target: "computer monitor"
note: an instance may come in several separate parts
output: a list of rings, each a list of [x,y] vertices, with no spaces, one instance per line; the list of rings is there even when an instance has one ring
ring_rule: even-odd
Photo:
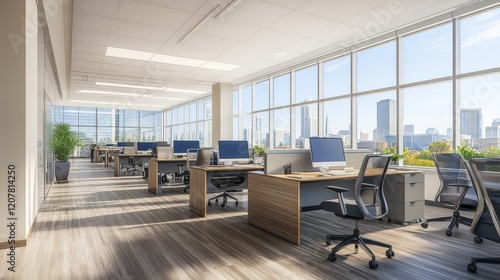
[[[174,140],[173,143],[173,149],[174,155],[179,156],[184,156],[187,154],[187,150],[190,149],[199,149],[200,145],[199,141],[197,140]]]
[[[153,148],[157,146],[157,143],[155,142],[137,142],[137,151],[147,151],[151,150],[151,152]]]
[[[311,137],[309,138],[310,146],[311,159],[313,167],[318,168],[322,171],[327,171],[331,168],[340,167],[346,166],[346,163],[342,138]]]
[[[113,147],[116,145],[112,143],[108,143],[107,142],[106,147]]]
[[[134,146],[134,142],[117,142],[117,147],[129,147],[133,146],[132,147]]]
[[[250,159],[249,158],[248,142],[245,140],[219,140],[218,142],[219,158],[219,162],[226,164],[231,164],[235,162],[241,162],[248,163]]]

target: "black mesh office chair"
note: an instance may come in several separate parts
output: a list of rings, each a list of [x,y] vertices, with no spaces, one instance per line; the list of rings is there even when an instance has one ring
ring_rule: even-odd
[[[209,199],[208,202],[208,206],[212,206],[212,200],[218,202],[219,198],[222,198],[222,202],[219,206],[224,207],[227,203],[227,199],[230,198],[235,200],[235,205],[238,205],[238,199],[227,192],[241,192],[242,190],[240,186],[244,183],[246,179],[244,175],[238,174],[234,174],[216,173],[212,175],[210,181],[218,190],[222,191],[222,193]]]
[[[355,249],[354,253],[358,253],[358,245],[370,256],[369,267],[373,269],[377,268],[378,264],[374,255],[367,245],[368,244],[389,248],[386,252],[386,256],[390,258],[394,256],[392,245],[381,242],[360,236],[360,232],[358,228],[358,220],[368,219],[373,220],[380,219],[386,215],[388,211],[388,207],[385,198],[383,189],[387,168],[389,164],[391,155],[378,155],[370,154],[365,157],[363,161],[356,180],[353,189],[335,186],[327,186],[328,189],[337,192],[337,199],[323,201],[320,206],[326,211],[332,212],[337,216],[346,219],[351,219],[355,220],[355,228],[352,235],[327,235],[326,240],[327,245],[331,245],[333,240],[342,241],[334,247],[328,257],[329,260],[333,262],[337,259],[336,253],[344,247],[350,244],[355,244]],[[352,193],[352,196],[344,197],[344,193]]]
[[[478,238],[484,238],[495,242],[500,243],[500,159],[484,159],[474,158],[468,161],[468,167],[470,171],[473,184],[476,190],[478,198],[478,204],[476,213],[471,224],[471,232]],[[485,263],[500,264],[500,254],[497,258],[471,258],[471,263],[468,264],[467,271],[476,273],[477,269],[476,263]]]
[[[462,224],[470,226],[472,219],[461,216],[459,210],[462,207],[473,209],[477,206],[477,196],[471,182],[469,173],[465,165],[465,163],[461,155],[457,153],[441,153],[432,155],[436,166],[438,175],[440,179],[440,187],[435,198],[436,201],[444,204],[453,206],[454,211],[452,216],[442,217],[427,219],[426,222],[422,223],[422,227],[427,228],[430,221],[444,221],[451,220],[450,224],[445,232],[447,236],[452,236],[452,230]]]

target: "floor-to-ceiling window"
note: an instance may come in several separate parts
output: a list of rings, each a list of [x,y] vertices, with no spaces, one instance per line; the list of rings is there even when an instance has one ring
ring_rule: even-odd
[[[500,101],[500,32],[500,8],[496,7],[471,14],[464,14],[444,21],[440,18],[429,19],[426,27],[422,22],[398,31],[393,38],[384,36],[346,48],[295,67],[290,67],[279,74],[236,86],[233,95],[233,119],[235,130],[234,137],[271,148],[303,148],[308,146],[308,138],[315,135],[343,138],[345,147],[365,148],[378,153],[393,152],[404,155],[403,165],[432,165],[431,154],[438,150],[450,150],[466,147],[484,155],[494,156],[500,154],[500,114],[496,108]]]

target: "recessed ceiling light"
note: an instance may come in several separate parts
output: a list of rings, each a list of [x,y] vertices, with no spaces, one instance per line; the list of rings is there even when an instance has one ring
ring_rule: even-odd
[[[212,69],[216,70],[229,71],[233,70],[239,67],[239,65],[230,64],[217,62],[209,61],[199,67],[204,68]]]
[[[163,87],[142,86],[137,85],[125,84],[117,83],[99,82],[94,83],[97,85],[104,86],[122,87],[129,88],[144,89],[157,90],[161,90]]]
[[[206,93],[206,91],[190,90],[181,89],[171,88],[166,88],[165,91],[172,92],[176,92],[189,93],[202,94]]]
[[[107,91],[89,90],[80,90],[77,92],[84,93],[102,94],[116,95],[120,95],[135,96],[141,96],[142,94],[133,93],[129,93],[115,92]]]
[[[150,60],[154,53],[139,51],[127,49],[111,47],[108,47],[106,52],[106,56],[111,56],[124,58],[140,60],[146,60],[146,61]]]
[[[181,98],[167,97],[151,96],[146,96],[148,95],[142,97],[145,98],[151,98],[158,99],[173,100],[182,101],[186,100],[185,98]]]
[[[172,56],[160,54],[155,54],[151,59],[151,61],[159,62],[163,63],[172,64],[182,65],[187,66],[198,67],[207,61],[182,57]]]
[[[94,101],[76,100],[70,100],[70,102],[79,103],[99,104],[110,105],[114,105],[133,106],[154,107],[163,108],[166,106],[162,105],[157,105],[139,104],[125,103],[107,102]]]

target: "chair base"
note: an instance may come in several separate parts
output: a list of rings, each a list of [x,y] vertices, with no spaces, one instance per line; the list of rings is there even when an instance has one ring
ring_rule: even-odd
[[[453,212],[453,216],[449,217],[443,217],[427,219],[426,222],[425,222],[420,225],[424,228],[428,228],[428,222],[437,221],[444,221],[451,220],[451,221],[445,232],[447,236],[452,236],[452,230],[459,227],[459,223],[470,227],[472,222],[472,219],[465,217],[460,216],[460,211],[456,210]]]
[[[476,263],[487,263],[496,264],[500,264],[500,258],[471,258],[471,263],[468,264],[467,270],[470,272],[474,273],[478,270],[477,269]]]
[[[210,206],[212,205],[211,201],[214,200],[217,202],[219,198],[222,198],[222,202],[221,207],[224,207],[227,203],[227,199],[228,197],[234,200],[236,205],[238,204],[238,199],[224,191],[224,192],[214,197],[209,199],[208,202],[208,206]]]
[[[358,228],[357,227],[357,220],[356,223],[356,227],[353,231],[353,235],[327,235],[326,240],[327,245],[331,245],[332,241],[337,241],[341,240],[342,241],[331,250],[331,254],[327,257],[332,262],[336,260],[336,253],[346,246],[354,243],[354,253],[357,254],[359,246],[371,257],[369,264],[370,268],[374,269],[378,267],[378,263],[376,262],[376,258],[372,251],[368,248],[367,244],[372,245],[389,248],[386,252],[386,257],[390,258],[394,256],[394,252],[392,249],[392,245],[361,236]]]

